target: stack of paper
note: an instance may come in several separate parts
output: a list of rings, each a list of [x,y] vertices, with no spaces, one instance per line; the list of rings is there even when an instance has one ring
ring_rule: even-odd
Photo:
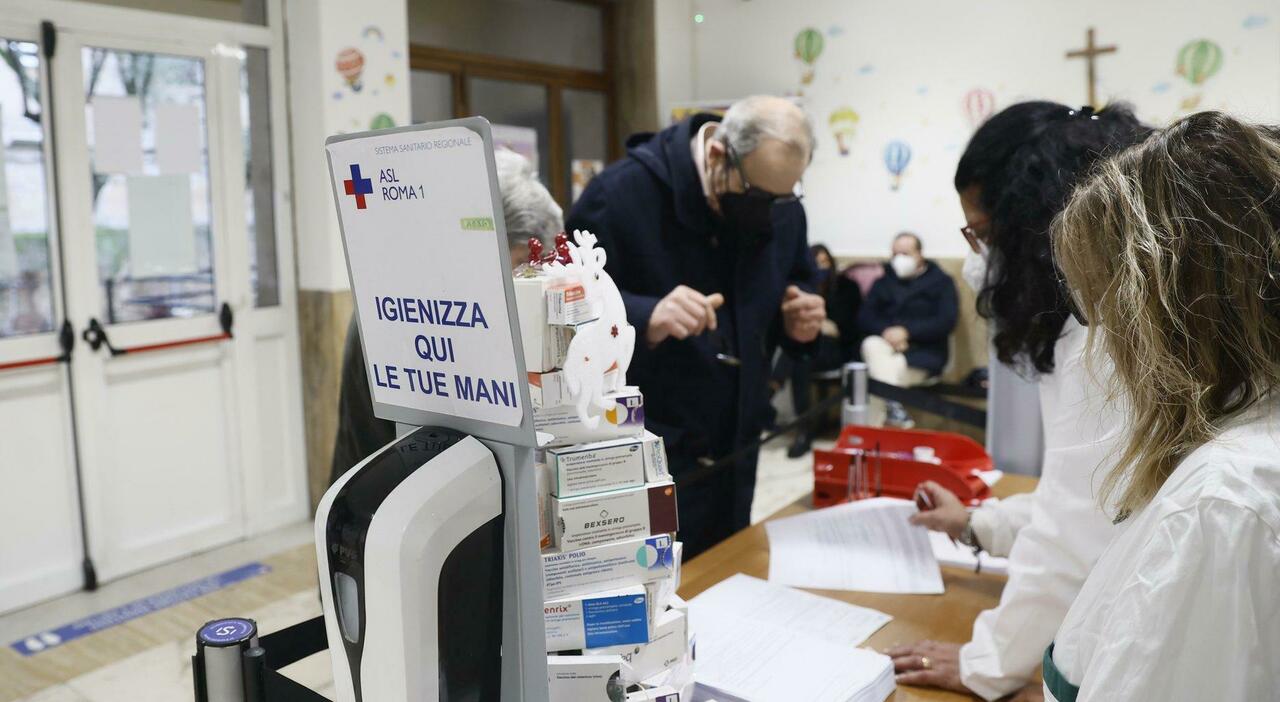
[[[723,693],[717,700],[738,698],[755,702],[882,702],[895,690],[892,659],[870,650],[855,648],[892,618],[884,613],[776,585],[740,574],[716,585],[689,602],[691,620],[698,634],[696,679],[699,685]]]
[[[888,498],[874,498],[856,501],[765,523],[770,545],[770,581],[800,587],[892,593],[939,594],[945,590],[926,528],[909,525],[908,518],[918,510],[912,501]]]

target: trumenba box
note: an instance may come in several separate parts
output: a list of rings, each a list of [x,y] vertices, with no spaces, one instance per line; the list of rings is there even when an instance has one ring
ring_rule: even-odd
[[[678,567],[675,557],[676,551],[671,535],[663,534],[657,536],[641,537],[580,550],[543,554],[544,598],[558,598],[644,584],[674,577]]]
[[[549,600],[544,603],[544,619],[546,634],[546,651],[551,652],[643,643],[648,641],[650,616],[648,598],[644,587],[631,587],[584,596]]]
[[[569,498],[551,497],[555,545],[562,551],[580,549],[636,537],[675,533],[678,529],[675,484],[669,481],[636,488]]]
[[[574,406],[570,405],[551,406],[534,409],[534,425],[536,430],[553,436],[549,446],[559,446],[641,436],[644,432],[644,419],[643,396],[635,386],[626,386],[622,390],[604,395],[609,407],[600,412],[598,424],[593,429],[582,423]]]
[[[549,699],[553,701],[594,702],[616,702],[625,695],[625,685],[621,681],[621,660],[619,656],[547,656]]]
[[[661,438],[646,431],[642,437],[621,439],[547,449],[546,462],[551,472],[551,492],[558,497],[570,497],[640,486],[646,483],[669,479],[666,466],[665,448]]]

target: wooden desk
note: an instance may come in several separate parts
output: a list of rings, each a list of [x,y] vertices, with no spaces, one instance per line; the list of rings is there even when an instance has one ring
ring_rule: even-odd
[[[946,592],[942,595],[908,595],[816,590],[812,592],[850,603],[880,610],[892,616],[893,620],[871,637],[866,645],[881,651],[897,643],[907,643],[926,638],[942,641],[965,642],[969,640],[973,622],[979,612],[997,605],[1005,580],[1002,575],[978,574],[965,570],[942,567]],[[680,596],[688,599],[738,572],[764,579],[768,577],[769,551],[767,534],[762,523],[744,530],[693,559],[683,566]],[[895,702],[978,699],[944,691],[900,686],[892,698]],[[1028,476],[1007,475],[992,488],[997,497],[1033,491],[1037,480]],[[812,510],[810,497],[806,497],[768,517],[773,519]]]

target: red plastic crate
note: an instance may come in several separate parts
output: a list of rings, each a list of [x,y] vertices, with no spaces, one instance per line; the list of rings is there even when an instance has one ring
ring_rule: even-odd
[[[826,507],[853,499],[862,499],[879,495],[911,499],[919,483],[931,480],[950,490],[966,503],[976,505],[990,496],[990,489],[977,474],[993,469],[992,461],[981,445],[966,436],[945,432],[883,428],[851,425],[844,427],[834,449],[814,451],[814,507]],[[850,481],[851,469],[860,453],[865,455],[865,481]],[[937,463],[914,460],[914,448],[924,446],[933,448]],[[877,490],[877,444],[879,449],[880,482]]]

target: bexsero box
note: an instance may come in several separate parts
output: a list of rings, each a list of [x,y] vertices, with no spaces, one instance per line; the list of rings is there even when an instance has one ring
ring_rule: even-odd
[[[621,439],[547,449],[546,462],[553,478],[551,493],[559,497],[569,497],[640,486],[646,483],[669,479],[666,464],[665,448],[661,438],[646,431],[642,437]]]
[[[562,367],[567,357],[568,347],[574,335],[574,327],[550,326],[547,319],[546,289],[556,281],[548,276],[535,274],[515,277],[513,281],[524,356],[527,370],[531,372],[547,372]]]
[[[626,386],[619,391],[604,395],[608,407],[602,411],[597,409],[599,420],[595,428],[591,428],[582,423],[574,406],[570,405],[551,406],[534,409],[534,430],[552,435],[549,446],[559,446],[641,436],[644,432],[644,409],[643,396],[635,386]]]
[[[663,534],[656,536],[644,536],[585,549],[543,554],[544,597],[557,598],[649,583],[672,577],[678,568],[675,558],[676,549],[670,534]]]
[[[585,655],[620,655],[625,664],[622,671],[623,683],[636,684],[646,679],[657,676],[681,662],[688,651],[688,620],[685,614],[677,610],[668,610],[657,615],[648,643],[584,650]]]
[[[546,650],[550,652],[644,643],[648,641],[650,616],[648,598],[644,587],[632,587],[581,596],[549,600],[544,603],[544,619],[546,634]]]
[[[621,680],[621,657],[615,655],[611,656],[547,656],[549,699],[554,702],[571,700],[575,702],[617,702],[625,697],[625,685]]]
[[[636,537],[674,533],[679,529],[676,507],[676,493],[674,483],[669,481],[636,488],[569,498],[551,497],[554,541],[560,551],[582,549]]]

